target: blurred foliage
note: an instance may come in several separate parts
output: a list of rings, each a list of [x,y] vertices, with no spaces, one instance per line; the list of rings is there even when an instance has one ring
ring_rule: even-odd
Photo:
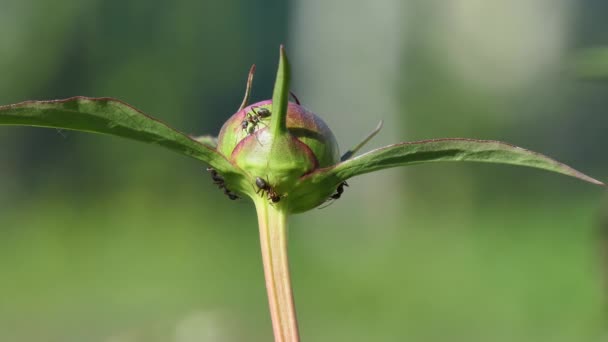
[[[157,148],[110,137],[42,129],[2,128],[0,138],[0,341],[267,341],[271,337],[253,207],[243,201],[234,204],[214,188],[202,164]],[[292,269],[303,340],[387,340],[596,341],[606,334],[597,218],[601,192],[578,181],[537,171],[487,165],[426,165],[399,172],[401,183],[382,185],[384,176],[375,176],[372,186],[407,194],[405,203],[386,203],[387,194],[357,189],[365,180],[354,179],[342,199],[330,207],[295,217],[291,237]],[[283,42],[311,55],[334,55],[354,47],[364,52],[372,36],[365,32],[385,24],[382,20],[356,21],[358,32],[324,30],[326,23],[303,9],[310,2],[248,1],[197,2],[193,1],[7,0],[0,11],[0,73],[0,104],[77,95],[118,97],[188,133],[215,134],[240,103],[249,66],[257,63],[253,101],[270,98],[278,45]],[[606,1],[477,2],[468,0],[391,2],[379,1],[377,15],[398,15],[403,27],[388,30],[400,40],[398,82],[381,91],[403,111],[395,114],[403,140],[457,136],[504,140],[545,153],[606,181],[608,164],[605,155],[608,100],[605,83],[582,80],[571,73],[571,59],[586,47],[606,45]],[[341,0],[325,8],[336,28],[366,15],[356,4]],[[386,61],[352,53],[359,65],[339,64],[355,75],[365,68],[366,76]],[[351,120],[339,118],[340,130],[364,133],[369,127],[353,127]],[[340,99],[353,108],[371,100],[361,96]],[[301,86],[332,92],[323,80]],[[316,98],[304,92],[304,105],[315,111]],[[353,83],[365,92],[379,83]],[[382,115],[367,111],[351,116],[372,115],[374,124]],[[323,32],[295,39],[299,31]],[[318,40],[326,51],[310,49]]]
[[[579,77],[584,79],[595,80],[606,80],[608,77],[608,47],[597,47],[593,48],[589,48],[582,51],[577,55],[573,62],[573,73]]]

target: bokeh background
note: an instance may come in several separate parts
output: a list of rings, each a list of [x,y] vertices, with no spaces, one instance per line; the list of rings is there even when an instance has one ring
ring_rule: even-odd
[[[305,106],[324,117],[346,150],[384,118],[386,127],[367,149],[399,141],[441,137],[468,137],[503,140],[545,153],[601,179],[607,180],[608,84],[591,72],[579,73],[573,65],[589,49],[608,44],[608,2],[600,0],[323,1],[319,0],[266,1],[34,0],[2,0],[0,12],[0,104],[33,99],[54,99],[77,95],[118,97],[190,134],[215,134],[240,103],[249,66],[257,64],[253,100],[270,98],[280,43],[285,43],[293,66],[293,89]],[[343,198],[329,207],[293,217],[289,247],[303,341],[602,341],[606,339],[605,235],[601,229],[608,205],[602,190],[576,180],[531,169],[479,164],[434,164],[380,172],[353,179]],[[231,202],[212,183],[202,164],[156,147],[111,137],[49,129],[0,127],[0,341],[124,342],[271,341],[271,326],[267,308],[254,208],[248,201]]]

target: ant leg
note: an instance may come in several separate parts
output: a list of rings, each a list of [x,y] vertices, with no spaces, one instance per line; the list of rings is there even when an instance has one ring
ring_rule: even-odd
[[[253,135],[254,135],[254,136],[256,140],[260,146],[264,146],[261,142],[258,137],[258,133],[257,135],[258,130],[255,131],[248,134]]]
[[[318,210],[323,209],[331,205],[335,202],[335,200],[331,198],[330,198],[325,202],[329,202],[329,203],[319,207],[317,207]]]

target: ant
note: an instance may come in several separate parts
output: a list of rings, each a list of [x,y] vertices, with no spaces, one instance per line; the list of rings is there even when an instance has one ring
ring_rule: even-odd
[[[281,196],[275,192],[275,190],[269,185],[267,181],[260,177],[256,177],[256,185],[259,189],[255,192],[258,193],[262,192],[261,193],[262,197],[266,192],[268,199],[275,203],[279,202],[281,200]]]
[[[212,179],[214,184],[218,186],[219,188],[224,190],[224,194],[227,195],[230,200],[235,200],[241,198],[226,187],[224,178],[221,176],[219,174],[215,169],[211,168],[207,168],[207,171],[210,172]]]
[[[246,131],[248,135],[253,134],[258,124],[262,123],[262,119],[269,117],[271,115],[271,111],[269,109],[265,108],[258,107],[252,107],[251,110],[253,114],[249,112],[247,113],[245,118],[241,123],[241,127],[243,131]],[[258,109],[256,112],[256,108]]]
[[[338,186],[336,190],[336,193],[331,196],[330,199],[332,199],[336,200],[340,198],[344,191],[344,186],[348,187],[349,186],[347,182],[346,181],[342,181]]]
[[[252,110],[258,117],[262,118],[266,118],[270,116],[271,115],[271,111],[267,108],[259,107],[255,106],[251,108],[253,109]],[[259,108],[257,112],[256,113],[255,108]]]
[[[322,209],[332,204],[334,203],[332,202],[340,198],[341,198],[342,195],[344,191],[344,186],[348,187],[349,186],[347,182],[345,181],[343,181],[337,186],[336,191],[336,192],[329,197],[326,201],[326,202],[331,201],[330,203],[324,206],[318,208],[318,209]]]

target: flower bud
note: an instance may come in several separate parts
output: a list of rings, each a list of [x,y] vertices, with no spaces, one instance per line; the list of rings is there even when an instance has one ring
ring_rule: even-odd
[[[280,198],[281,202],[289,202],[289,195],[298,182],[299,178],[317,169],[334,165],[339,162],[339,150],[335,137],[323,120],[313,113],[296,103],[288,103],[286,121],[288,133],[279,137],[271,135],[270,124],[273,119],[271,99],[247,106],[229,118],[220,131],[217,148],[224,156],[247,175],[248,180],[234,185],[235,190],[242,192],[253,198],[259,198],[260,192],[270,194],[268,190],[276,193],[275,200]],[[269,189],[261,189],[255,182],[258,177],[264,180]],[[323,195],[315,201],[320,204],[327,198]]]

